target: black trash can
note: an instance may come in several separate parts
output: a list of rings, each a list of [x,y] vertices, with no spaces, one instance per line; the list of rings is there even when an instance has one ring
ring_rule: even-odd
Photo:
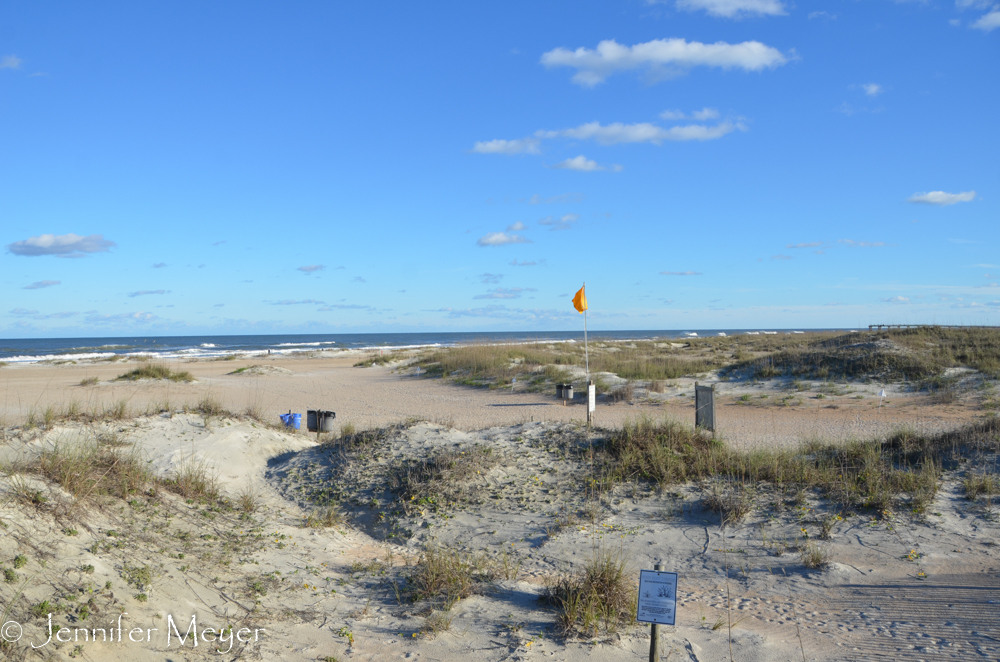
[[[334,411],[318,410],[307,410],[307,430],[311,432],[334,432],[334,422],[336,415]]]
[[[564,394],[564,384],[560,384],[562,383],[556,385],[556,394],[557,398],[562,399]]]
[[[572,400],[574,397],[574,389],[572,384],[565,384],[563,391],[563,397],[568,400]]]

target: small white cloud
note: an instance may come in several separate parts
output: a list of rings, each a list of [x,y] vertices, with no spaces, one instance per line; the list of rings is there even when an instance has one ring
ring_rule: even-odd
[[[511,266],[524,267],[533,266],[537,266],[539,262],[533,261],[521,261],[519,262],[516,258],[509,263]]]
[[[578,221],[580,217],[578,214],[567,214],[560,217],[549,216],[541,219],[537,222],[541,225],[548,226],[552,231],[561,230],[567,230],[572,228],[574,223]]]
[[[477,245],[484,247],[491,246],[498,246],[510,244],[527,243],[532,243],[528,239],[516,234],[508,234],[504,232],[492,232],[482,237],[477,240]]]
[[[785,255],[781,254],[776,254],[778,255],[772,255],[770,259],[775,260],[783,261],[785,260],[789,260],[793,259],[792,256]]]
[[[785,248],[799,249],[810,248],[814,248],[818,247],[823,246],[823,242],[819,241],[813,242],[808,242],[793,244],[788,244]]]
[[[544,53],[540,62],[547,67],[569,67],[577,70],[571,81],[589,88],[598,85],[617,72],[638,69],[646,69],[662,75],[666,67],[676,74],[697,66],[715,67],[725,69],[737,68],[746,71],[758,71],[783,65],[789,61],[779,50],[754,40],[733,44],[720,41],[710,44],[676,38],[655,40],[630,46],[619,44],[614,39],[601,41],[595,49],[579,48],[572,50],[560,47]]]
[[[764,15],[777,16],[786,14],[784,6],[777,0],[677,0],[677,8],[689,11],[705,10],[709,15],[726,18],[740,18],[751,15]]]
[[[317,309],[317,310],[321,312],[327,312],[337,310],[365,310],[373,308],[369,305],[347,304],[334,304]]]
[[[485,154],[505,154],[509,155],[526,153],[531,154],[536,154],[540,153],[538,140],[533,138],[523,138],[511,140],[497,139],[487,141],[481,141],[474,144],[472,151],[476,153]]]
[[[999,27],[1000,27],[1000,9],[994,9],[994,10],[984,15],[970,26],[973,28],[989,32]]]
[[[0,58],[0,69],[18,69],[23,61],[15,55],[7,55]]]
[[[564,169],[584,172],[603,171],[609,170],[615,172],[619,172],[623,170],[623,166],[616,164],[607,167],[599,165],[596,161],[591,160],[580,154],[579,156],[567,159],[559,163],[555,164],[552,168],[559,169]]]
[[[901,296],[892,297],[881,299],[881,301],[889,303],[896,303],[901,304],[910,302],[909,298]]]
[[[825,11],[814,11],[808,14],[808,19],[811,20],[817,19],[830,20],[834,20],[837,18],[835,14],[832,14]]]
[[[15,315],[21,316],[26,315],[36,315],[39,311],[35,310],[31,310],[20,308],[16,308],[9,311],[10,314]]]
[[[64,235],[45,234],[9,244],[6,247],[11,254],[23,256],[33,256],[54,255],[58,257],[83,257],[87,254],[106,252],[117,245],[113,241],[105,240],[101,234],[95,234],[84,236],[69,233]]]
[[[351,282],[365,283],[368,282],[364,278],[360,276],[357,276],[353,278]]]
[[[318,300],[307,299],[305,300],[282,300],[278,301],[270,302],[270,305],[292,305],[315,304],[322,304],[325,302]]]
[[[866,95],[874,97],[880,94],[884,91],[881,85],[876,83],[869,83],[865,84],[862,84],[861,87],[864,91]]]
[[[959,19],[949,19],[948,24],[954,27],[959,27],[961,24],[961,20]]]
[[[308,265],[299,267],[296,269],[307,274],[316,272],[325,269],[325,265]]]
[[[702,272],[688,271],[684,271],[680,272],[676,271],[661,271],[659,275],[676,276],[693,276],[702,275]]]
[[[478,277],[482,283],[487,284],[497,284],[503,279],[503,274],[493,274],[488,272],[479,275]]]
[[[592,122],[568,129],[536,132],[536,136],[547,138],[563,137],[579,140],[593,140],[604,145],[627,143],[640,143],[649,142],[657,145],[665,141],[702,141],[718,139],[737,129],[746,130],[745,126],[740,123],[735,124],[727,121],[713,126],[695,124],[665,128],[649,123],[638,123],[632,124],[616,123],[602,125],[598,122]]]
[[[516,222],[510,225],[505,229],[508,231],[515,232],[524,230],[528,227],[524,223],[520,221],[516,221]]]
[[[41,281],[37,281],[29,285],[22,288],[23,289],[32,290],[45,288],[61,284],[61,281],[55,280],[45,280]]]
[[[947,206],[956,204],[962,202],[968,202],[974,200],[975,196],[975,190],[958,193],[949,193],[942,191],[934,191],[922,193],[916,193],[906,201],[919,204],[927,204],[939,206]]]
[[[161,289],[157,290],[147,290],[130,292],[127,296],[131,298],[148,295],[162,295],[168,293],[169,291]]]
[[[659,114],[660,118],[669,121],[674,121],[688,119],[693,119],[697,121],[705,121],[719,118],[720,114],[718,110],[713,108],[706,107],[700,110],[694,111],[689,115],[679,110],[668,110]]]
[[[168,264],[163,262],[159,262],[152,265],[152,268],[164,268],[168,266]]]

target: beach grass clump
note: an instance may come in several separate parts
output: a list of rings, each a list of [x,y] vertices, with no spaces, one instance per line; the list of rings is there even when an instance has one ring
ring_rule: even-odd
[[[91,386],[95,385],[99,383],[99,378],[95,376],[91,376],[81,380],[78,385],[82,387]]]
[[[478,593],[495,580],[496,575],[493,565],[487,554],[467,552],[447,547],[429,546],[423,552],[407,577],[406,590],[411,601],[435,600],[449,608],[457,601]]]
[[[602,632],[610,634],[635,623],[637,592],[633,575],[628,566],[628,559],[622,550],[597,549],[579,572],[563,575],[547,588],[542,600],[556,609],[557,627],[563,636],[578,634],[582,636],[596,636]]]
[[[111,496],[125,499],[146,489],[152,481],[151,472],[136,450],[123,451],[103,443],[98,439],[93,441],[74,444],[58,443],[51,448],[41,452],[33,469],[42,476],[58,485],[78,501],[104,496]]]
[[[800,560],[803,565],[810,569],[819,569],[824,567],[830,562],[829,552],[812,541],[808,541],[800,548]]]
[[[187,499],[197,499],[213,501],[218,499],[220,495],[220,485],[217,473],[212,468],[205,460],[197,461],[192,457],[179,467],[173,476],[162,481],[165,487]]]
[[[143,379],[160,380],[167,380],[177,382],[191,382],[195,380],[189,371],[173,371],[168,366],[161,364],[146,364],[129,371],[118,376],[115,381],[135,381]]]
[[[314,528],[318,529],[342,526],[345,522],[344,516],[335,505],[330,505],[316,510],[306,516],[303,523],[306,528]]]
[[[982,496],[989,498],[1000,494],[1000,475],[993,473],[971,473],[963,479],[962,484],[966,498],[972,502]]]

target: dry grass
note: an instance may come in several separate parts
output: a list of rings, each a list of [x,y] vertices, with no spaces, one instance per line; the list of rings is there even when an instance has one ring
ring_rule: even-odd
[[[483,553],[468,553],[444,547],[431,546],[424,551],[407,578],[406,592],[412,601],[435,600],[448,609],[458,600],[466,598],[480,591],[487,585],[493,581],[496,575],[495,569],[489,558]]]
[[[194,378],[189,371],[174,372],[169,367],[162,364],[148,364],[136,368],[117,377],[115,381],[134,381],[142,379],[168,380],[178,382],[193,382]]]
[[[213,501],[218,499],[220,495],[220,487],[217,475],[205,460],[197,461],[192,457],[179,468],[173,477],[162,481],[166,488],[188,499],[203,499]]]
[[[971,501],[976,500],[979,496],[984,496],[989,498],[1000,494],[1000,475],[989,473],[974,473],[967,476],[962,482],[966,498]]]
[[[885,440],[857,441],[840,445],[811,443],[796,449],[763,449],[748,451],[733,449],[707,433],[669,421],[656,422],[646,419],[627,424],[611,433],[604,447],[603,481],[607,487],[622,481],[648,480],[661,485],[722,479],[730,485],[751,486],[768,485],[776,488],[817,489],[845,508],[869,508],[879,511],[899,505],[921,512],[935,495],[942,467],[957,467],[959,460],[979,453],[1000,451],[1000,419],[990,418],[958,430],[933,436],[924,436],[905,431],[895,433]]]
[[[557,612],[557,625],[562,635],[576,634],[594,636],[602,632],[612,633],[635,622],[636,588],[623,550],[613,551],[602,549],[596,550],[581,572],[562,576],[547,588],[543,601],[555,607]]]
[[[404,504],[429,497],[435,497],[440,500],[461,501],[468,493],[469,483],[498,463],[499,458],[492,448],[478,444],[463,450],[448,450],[438,451],[427,458],[419,460],[404,460],[397,468],[389,484],[400,493]]]
[[[36,468],[38,473],[59,486],[74,497],[78,502],[100,496],[113,496],[124,499],[145,490],[153,479],[145,463],[135,450],[116,449],[114,445],[96,441],[72,445],[58,444],[51,449],[43,451],[39,456]]]
[[[305,517],[303,525],[308,528],[328,528],[340,526],[344,525],[344,518],[341,512],[334,506],[329,506],[318,509]]]

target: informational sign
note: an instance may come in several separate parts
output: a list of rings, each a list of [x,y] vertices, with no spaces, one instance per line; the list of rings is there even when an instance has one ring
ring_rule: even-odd
[[[637,612],[636,621],[654,624],[675,625],[678,574],[674,572],[666,572],[651,570],[641,570],[640,577]]]
[[[594,412],[596,407],[596,387],[593,383],[588,386],[588,412]]]

